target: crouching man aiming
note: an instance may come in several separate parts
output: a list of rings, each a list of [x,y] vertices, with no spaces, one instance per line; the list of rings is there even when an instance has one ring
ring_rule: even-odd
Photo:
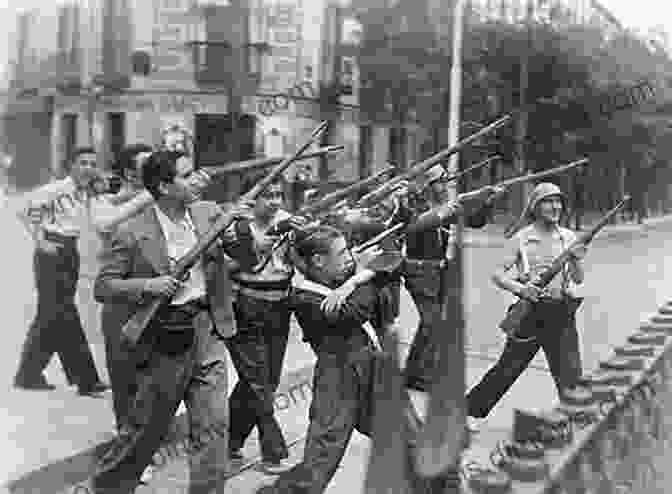
[[[273,485],[264,487],[258,492],[273,493],[305,493],[316,494],[324,492],[339,465],[354,430],[370,436],[373,393],[373,371],[379,332],[387,320],[386,311],[389,306],[388,274],[377,274],[368,281],[357,285],[337,310],[326,313],[320,305],[330,292],[355,276],[356,264],[342,232],[332,227],[322,225],[297,232],[294,247],[295,265],[304,279],[295,280],[290,302],[306,339],[317,356],[313,381],[313,397],[309,413],[309,422],[303,461],[292,469],[281,474]]]

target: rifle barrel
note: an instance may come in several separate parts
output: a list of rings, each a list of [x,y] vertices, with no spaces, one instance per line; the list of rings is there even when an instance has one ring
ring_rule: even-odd
[[[214,166],[206,167],[205,170],[212,178],[219,178],[219,176],[253,170],[261,169],[276,165],[282,162],[286,158],[280,157],[275,157],[271,158],[260,158]],[[339,152],[346,148],[344,145],[332,145],[316,149],[316,150],[299,156],[295,161],[300,161],[325,155]]]
[[[326,195],[312,203],[302,207],[298,213],[300,215],[309,215],[324,209],[359,191],[364,189],[377,181],[395,168],[392,166],[388,166],[374,175],[363,179],[343,188]]]
[[[455,213],[455,202],[448,201],[429,210],[419,216],[417,220],[407,228],[409,233],[422,231],[438,227],[442,224]],[[515,184],[521,183],[556,174],[566,171],[589,161],[584,158],[568,164],[540,172],[518,176],[496,184],[496,186],[507,188]],[[457,195],[457,203],[481,196],[485,190],[493,186],[488,185],[475,190]]]
[[[395,187],[401,181],[412,179],[423,174],[427,171],[443,161],[448,157],[460,151],[466,146],[471,144],[476,140],[493,131],[509,122],[511,119],[510,115],[506,115],[460,141],[456,144],[441,151],[412,167],[403,174],[399,175],[380,187],[361,198],[358,202],[359,205],[367,205],[379,199]]]
[[[227,229],[235,219],[232,213],[226,211],[216,221],[198,240],[196,244],[179,260],[171,271],[171,275],[179,280],[196,263],[205,250],[209,248],[223,231]],[[138,341],[144,331],[162,305],[169,302],[172,297],[161,296],[154,299],[147,305],[139,308],[124,325],[122,329],[125,339],[134,344]],[[283,159],[281,163],[275,166],[272,171],[260,181],[249,191],[241,197],[239,201],[253,200],[261,193],[311,145],[312,145],[326,128],[328,123],[324,120],[313,132],[310,137],[297,150],[294,154]]]
[[[357,254],[379,243],[387,238],[392,235],[402,230],[406,227],[406,223],[399,223],[385,230],[374,237],[363,243],[354,247],[352,250],[353,253]]]
[[[469,173],[481,168],[489,165],[493,161],[497,159],[501,159],[501,156],[497,155],[494,155],[471,166],[464,170],[454,174],[445,178],[441,175],[430,180],[421,188],[423,189],[432,184],[438,181],[445,181],[446,183],[458,180]]]
[[[524,174],[498,183],[497,186],[507,188],[513,185],[530,181],[558,174],[583,164],[588,163],[588,158],[582,158],[582,159],[569,163],[569,164],[546,170],[540,172]],[[469,199],[478,195],[482,192],[484,188],[480,188],[473,191],[461,194],[457,197],[460,199]]]

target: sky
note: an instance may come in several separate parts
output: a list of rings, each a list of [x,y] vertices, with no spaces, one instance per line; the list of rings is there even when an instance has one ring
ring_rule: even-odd
[[[611,11],[626,27],[638,29],[645,33],[650,27],[661,26],[670,34],[670,39],[672,43],[672,0],[601,0],[602,4]],[[19,10],[44,5],[52,5],[59,0],[0,0],[0,49],[0,71],[6,62],[10,50],[8,46],[11,33],[14,28],[15,15]]]

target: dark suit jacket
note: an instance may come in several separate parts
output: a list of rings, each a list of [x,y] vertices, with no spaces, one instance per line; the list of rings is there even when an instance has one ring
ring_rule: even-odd
[[[103,304],[103,331],[118,330],[136,311],[143,304],[142,287],[147,279],[162,275],[169,274],[170,265],[164,236],[153,206],[121,225],[100,254],[101,267],[94,285],[94,298]],[[221,338],[231,337],[237,332],[233,313],[231,284],[228,275],[228,264],[220,248],[214,246],[203,257],[207,292],[211,307],[211,316],[196,320],[197,339],[202,351],[206,351],[213,330]],[[214,202],[199,201],[190,205],[190,213],[199,237],[204,234],[223,212]],[[234,236],[224,235],[225,248],[237,245]]]

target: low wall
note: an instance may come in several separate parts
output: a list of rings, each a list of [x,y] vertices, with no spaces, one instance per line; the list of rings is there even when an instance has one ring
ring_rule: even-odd
[[[528,462],[524,459],[511,468],[511,454],[508,462],[501,463],[503,455],[497,454],[491,457],[500,470],[491,471],[480,477],[491,482],[465,482],[463,492],[504,492],[546,494],[649,494],[669,492],[672,478],[672,378],[672,303],[670,301],[632,333],[623,347],[618,347],[609,359],[600,362],[600,367],[587,376],[585,384],[588,393],[582,398],[589,398],[582,402],[558,402],[548,415],[570,419],[561,428],[566,440],[552,446],[547,441],[544,448],[545,472],[534,476],[523,471],[539,459]],[[514,431],[510,437],[500,438],[499,445],[510,443],[515,435]],[[634,355],[648,350],[648,356]],[[508,488],[503,485],[508,476],[510,482]]]

